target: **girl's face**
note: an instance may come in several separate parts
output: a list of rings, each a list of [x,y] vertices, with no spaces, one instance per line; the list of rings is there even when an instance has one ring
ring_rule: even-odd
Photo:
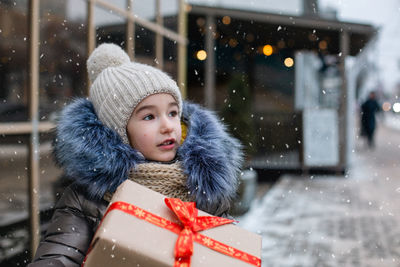
[[[149,95],[137,105],[130,118],[127,125],[127,134],[131,146],[143,154],[146,159],[162,162],[167,162],[174,159],[181,140],[181,128],[178,105],[172,95],[165,93]]]

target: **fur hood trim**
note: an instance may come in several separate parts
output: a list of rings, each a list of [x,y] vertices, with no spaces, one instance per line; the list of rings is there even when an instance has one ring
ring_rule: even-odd
[[[129,172],[137,164],[147,162],[141,154],[130,146],[123,143],[119,135],[114,131],[103,125],[96,115],[91,102],[85,99],[76,99],[61,112],[56,129],[56,137],[53,143],[53,151],[57,163],[64,171],[66,176],[86,190],[89,198],[96,200],[101,199],[107,191],[114,192],[119,185],[128,178]],[[188,132],[185,140],[178,150],[177,157],[182,163],[183,169],[188,178],[187,185],[190,192],[194,195],[198,208],[216,214],[226,211],[229,207],[232,199],[235,195],[243,159],[240,143],[228,134],[224,125],[219,121],[214,113],[202,108],[196,104],[184,102],[183,109],[183,119],[188,125]]]

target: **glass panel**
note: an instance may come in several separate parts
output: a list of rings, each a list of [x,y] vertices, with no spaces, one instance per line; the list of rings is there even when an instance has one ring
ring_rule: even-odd
[[[139,25],[136,25],[135,30],[135,61],[146,64],[154,66],[157,64],[155,58],[156,53],[155,44],[155,36],[154,32],[146,28]]]
[[[80,11],[80,15],[72,15],[71,6],[77,1],[41,1],[40,10],[41,17],[40,30],[41,43],[40,48],[40,120],[47,120],[51,119],[53,113],[57,111],[63,107],[67,101],[76,96],[82,96],[86,94],[86,66],[85,62],[87,57],[86,50],[86,35],[87,33],[85,13]],[[84,5],[82,10],[87,10]]]
[[[28,149],[29,137],[25,135],[0,136],[0,167],[1,171],[0,188],[0,211],[2,215],[0,218],[1,239],[0,246],[2,249],[0,255],[0,261],[7,259],[20,263],[12,266],[25,266],[25,260],[29,259],[29,254],[26,254],[29,244],[29,213],[28,176]],[[61,173],[60,169],[56,167],[51,152],[51,146],[52,134],[41,134],[40,139],[40,152],[39,156],[40,162],[40,178],[39,199],[41,215],[41,229],[43,233],[52,214],[52,209],[60,193],[64,188],[60,181]]]
[[[9,142],[5,143],[5,137],[1,138],[3,142],[0,145],[0,167],[2,171],[2,177],[0,180],[0,190],[2,191],[0,195],[2,214],[7,216],[1,216],[0,224],[4,225],[8,223],[17,221],[27,215],[27,184],[28,186],[27,177],[27,145],[28,141],[26,137],[18,137],[14,136],[13,140],[9,139]]]
[[[179,9],[179,0],[162,0],[161,3],[161,13],[164,19],[164,27],[165,27],[170,30],[177,32],[178,30],[177,24],[178,19]]]
[[[204,68],[205,62],[202,58],[198,58],[198,52],[205,49],[205,31],[206,21],[205,17],[201,16],[193,16],[188,16],[188,30],[189,28],[188,35],[189,43],[187,49],[187,59],[188,65],[187,80],[188,86],[187,88],[188,98],[198,103],[204,103]]]
[[[144,18],[153,21],[155,20],[156,1],[155,0],[143,1],[138,0],[134,0],[133,9],[133,13],[138,16],[142,18]],[[162,3],[163,0],[161,0]]]
[[[95,22],[96,28],[99,27],[107,26],[112,25],[117,25],[121,24],[125,22],[125,19],[115,12],[106,8],[99,4],[97,4],[95,8]],[[117,1],[115,0],[111,1],[106,1],[110,4],[121,9],[126,9],[126,2],[128,1],[120,0]]]
[[[59,198],[64,189],[65,185],[62,180],[62,171],[55,165],[55,161],[52,152],[52,141],[54,138],[54,133],[44,133],[40,135],[40,197],[40,210],[43,212],[51,210],[56,202]]]
[[[27,64],[26,60],[28,56],[28,40],[27,36],[28,32],[27,1],[1,1],[0,4],[0,122],[11,121],[24,121],[28,119],[27,104],[28,106],[28,87]],[[13,23],[17,21],[19,23]]]
[[[27,145],[29,141],[26,136],[12,136],[8,137],[0,136],[0,167],[1,171],[0,188],[0,227],[1,231],[0,242],[0,263],[11,258],[19,257],[25,253],[25,259],[21,259],[20,266],[25,266],[24,260],[30,255],[23,252],[28,248],[29,232],[28,234],[29,219],[27,186],[28,188],[27,171],[28,164],[27,157]],[[12,266],[6,264],[2,266]]]
[[[0,167],[1,171],[0,188],[0,234],[0,261],[7,266],[12,266],[5,261],[19,254],[23,255],[18,263],[21,267],[26,265],[28,256],[26,249],[28,244],[28,226],[27,163],[27,157],[26,153],[28,140],[26,136],[8,136],[0,135]],[[0,1],[0,122],[23,121],[28,120],[28,71],[27,67],[28,49],[28,14],[27,1]]]
[[[169,40],[171,39],[164,38],[164,66],[163,70],[168,73],[171,77],[173,80],[177,81],[178,68],[177,57],[178,51],[178,47],[177,42],[173,41]]]
[[[117,44],[123,48],[125,47],[126,20],[113,12],[104,8],[98,4],[95,9],[95,16],[96,38],[96,47],[102,43],[113,43]],[[124,9],[127,7],[120,2],[122,1],[112,1],[112,3],[120,8]]]

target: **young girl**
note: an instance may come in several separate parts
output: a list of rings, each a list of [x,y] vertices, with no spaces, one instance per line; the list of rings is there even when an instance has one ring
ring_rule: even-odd
[[[213,113],[193,104],[182,102],[180,91],[176,84],[168,75],[153,67],[133,62],[121,48],[112,44],[103,44],[94,50],[87,62],[88,72],[92,83],[89,100],[77,99],[63,110],[56,131],[56,138],[54,144],[54,154],[58,164],[72,182],[66,189],[56,206],[52,220],[30,266],[80,266],[84,258],[95,231],[107,207],[111,195],[124,180],[129,179],[167,196],[180,198],[184,201],[195,201],[198,208],[218,216],[226,214],[236,191],[242,158],[241,147],[238,141],[229,136],[224,127]]]

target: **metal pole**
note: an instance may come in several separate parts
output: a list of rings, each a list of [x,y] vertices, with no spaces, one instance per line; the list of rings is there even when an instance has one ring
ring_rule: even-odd
[[[128,16],[127,18],[126,33],[126,51],[131,60],[134,60],[135,54],[134,50],[135,46],[135,24],[133,20],[132,21],[132,17]],[[133,0],[127,0],[127,10],[130,14],[132,12],[133,6]]]
[[[181,91],[182,97],[185,99],[187,96],[187,47],[186,43],[179,42],[178,45],[178,85]],[[180,37],[186,39],[187,35],[187,6],[184,0],[179,0],[179,4],[178,27],[178,32]]]
[[[163,59],[163,36],[158,32],[156,32],[156,60],[157,66],[159,69],[163,69],[164,62]],[[163,18],[161,12],[161,7],[160,0],[156,0],[156,22],[158,26],[163,27]]]
[[[214,16],[207,15],[206,20],[206,48],[207,56],[205,64],[205,106],[213,110],[215,109],[215,59],[214,40],[213,36],[215,32]]]
[[[8,122],[4,123],[0,123],[0,135],[23,135],[30,134],[32,131],[32,123],[30,122]],[[45,122],[39,122],[38,125],[38,129],[39,133],[42,132],[47,132],[51,130],[51,129],[55,127],[54,123],[47,121],[43,121]]]
[[[39,94],[39,0],[29,0],[29,24],[29,97],[29,118],[32,125],[32,131],[30,135],[29,150],[29,157],[28,161],[29,167],[29,203],[30,225],[30,246],[31,258],[33,259],[40,240],[40,220],[39,197],[39,136],[38,132]]]
[[[345,30],[343,30],[340,35],[340,50],[341,54],[340,59],[340,71],[342,79],[341,93],[339,113],[339,149],[340,161],[339,172],[345,171],[347,164],[347,149],[348,143],[347,136],[348,120],[349,122],[348,114],[348,110],[347,79],[345,65],[345,60],[349,53],[349,46],[350,42],[349,37],[349,33]]]
[[[95,48],[96,40],[96,36],[94,22],[94,14],[95,0],[88,0],[87,5],[87,32],[88,30],[87,39],[87,55],[89,56],[94,49]],[[86,95],[90,95],[89,94],[91,83],[89,77],[87,75],[87,90]]]

